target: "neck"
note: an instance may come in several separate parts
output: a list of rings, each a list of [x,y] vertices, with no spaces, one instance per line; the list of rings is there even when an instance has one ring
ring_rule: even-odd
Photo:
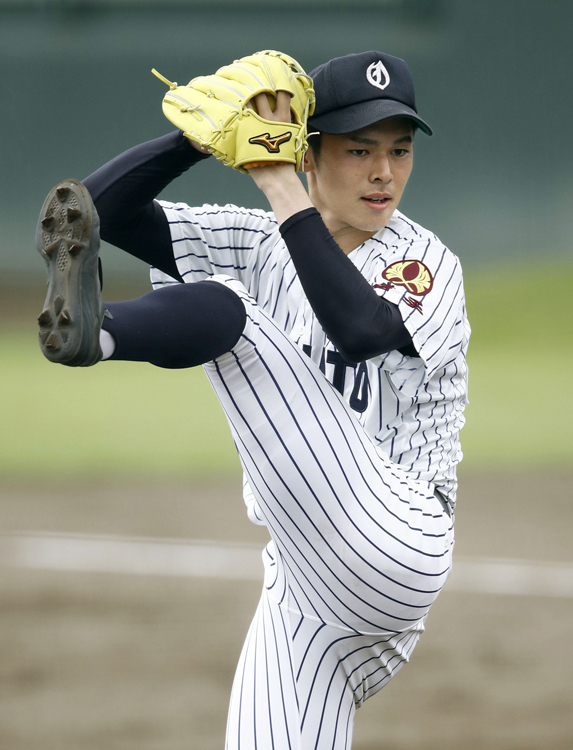
[[[348,254],[354,250],[375,234],[377,232],[371,232],[360,230],[350,226],[330,226],[328,221],[323,217],[325,223],[331,234],[345,254]]]
[[[337,218],[333,216],[327,208],[319,204],[315,206],[330,233],[345,254],[350,253],[379,231],[378,229],[373,231],[362,230],[342,222]]]

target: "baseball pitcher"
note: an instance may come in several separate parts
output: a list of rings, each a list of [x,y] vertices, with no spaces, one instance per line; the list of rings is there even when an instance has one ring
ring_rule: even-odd
[[[108,359],[146,361],[167,369],[203,366],[225,412],[244,471],[244,498],[251,521],[268,526],[271,539],[264,553],[263,593],[242,651],[231,694],[226,749],[349,750],[356,708],[382,688],[409,658],[451,568],[457,465],[462,457],[459,438],[467,396],[466,352],[469,338],[460,262],[433,234],[397,210],[412,169],[415,136],[433,133],[417,112],[411,74],[404,60],[374,51],[334,58],[307,75],[293,58],[267,49],[180,86],[159,75],[168,87],[162,110],[178,130],[122,153],[82,182],[66,179],[50,191],[41,212],[36,243],[49,271],[47,299],[39,318],[41,348],[48,360],[70,366],[90,366]],[[214,158],[252,178],[269,201],[271,212],[230,205],[193,206],[156,200],[163,188],[196,163]],[[105,305],[101,295],[97,261],[100,237],[150,265],[153,290],[138,299]]]

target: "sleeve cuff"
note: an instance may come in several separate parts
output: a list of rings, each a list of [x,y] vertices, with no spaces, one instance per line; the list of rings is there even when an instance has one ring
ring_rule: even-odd
[[[287,219],[279,226],[279,230],[283,238],[290,229],[300,222],[315,215],[320,217],[318,210],[314,207],[310,207],[294,214]]]
[[[208,153],[205,154],[194,148],[190,141],[180,129],[172,132],[172,137],[177,141],[176,146],[182,149],[186,154],[187,160],[190,166],[193,164],[206,159],[212,155]]]

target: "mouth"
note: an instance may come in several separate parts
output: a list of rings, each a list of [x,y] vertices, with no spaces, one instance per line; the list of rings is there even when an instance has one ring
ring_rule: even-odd
[[[375,194],[370,194],[361,198],[361,200],[374,210],[381,211],[387,208],[390,203],[392,196],[387,193],[373,193]]]

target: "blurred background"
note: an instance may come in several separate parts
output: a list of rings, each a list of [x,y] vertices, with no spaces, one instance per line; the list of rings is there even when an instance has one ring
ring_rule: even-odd
[[[238,461],[223,418],[200,370],[170,372],[132,363],[112,363],[80,372],[51,366],[36,348],[36,321],[46,292],[43,263],[34,248],[35,221],[46,193],[60,178],[83,178],[122,150],[170,131],[159,106],[166,87],[150,73],[152,67],[180,83],[258,49],[284,49],[308,70],[335,56],[375,48],[407,59],[415,79],[419,113],[434,127],[434,138],[416,137],[416,167],[400,209],[435,233],[462,259],[472,336],[470,351],[470,393],[457,514],[457,568],[432,613],[411,665],[356,714],[356,750],[538,750],[573,748],[572,628],[573,624],[572,480],[573,258],[573,150],[570,146],[573,4],[567,0],[290,0],[0,0],[0,367],[3,395],[0,407],[0,748],[8,750],[136,750],[222,749],[228,696],[235,663],[260,590],[259,552],[266,540],[265,530],[249,524],[243,512]],[[229,202],[268,208],[249,178],[208,160],[171,185],[161,197],[190,203]],[[147,267],[110,247],[103,247],[107,299],[128,299],[149,290]],[[228,567],[202,565],[211,556],[232,560]]]

